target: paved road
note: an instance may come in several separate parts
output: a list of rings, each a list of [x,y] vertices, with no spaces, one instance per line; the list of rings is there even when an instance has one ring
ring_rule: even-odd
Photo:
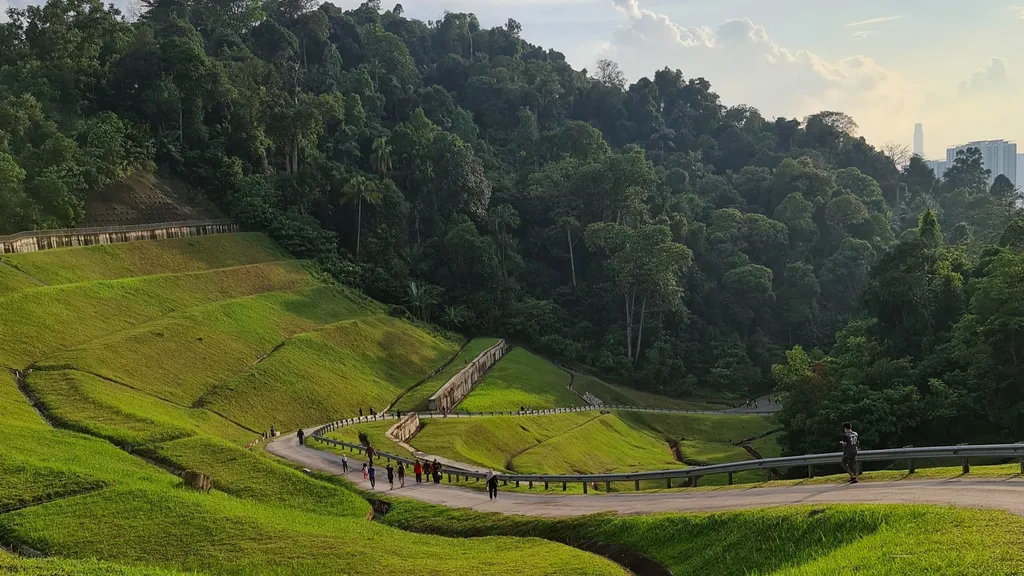
[[[778,506],[847,503],[873,503],[954,505],[963,507],[1001,509],[1024,516],[1024,479],[1015,477],[1003,480],[934,480],[887,482],[864,482],[857,485],[807,485],[772,488],[757,488],[708,491],[589,495],[538,494],[501,492],[498,499],[489,502],[485,492],[443,485],[424,484],[417,486],[408,482],[406,488],[393,490],[392,494],[455,508],[470,508],[474,510],[550,517],[582,515],[609,511],[624,514],[668,512],[701,512]],[[341,475],[340,456],[297,444],[292,434],[268,443],[267,451],[314,470]],[[350,458],[350,467],[356,470],[347,478],[369,491],[368,483],[363,482],[359,470],[361,463]],[[387,488],[386,482],[377,481],[377,489]],[[382,468],[377,477],[383,479]]]

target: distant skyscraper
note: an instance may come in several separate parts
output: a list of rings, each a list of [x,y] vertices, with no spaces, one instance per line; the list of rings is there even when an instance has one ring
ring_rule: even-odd
[[[913,153],[919,157],[924,158],[924,144],[923,125],[919,123],[915,125],[913,147]]]
[[[947,148],[946,166],[947,168],[953,165],[957,152],[969,148],[977,148],[981,151],[984,167],[990,170],[989,185],[993,182],[998,175],[1005,175],[1015,186],[1017,182],[1017,147],[1015,143],[999,140],[982,141],[970,142],[964,145]]]
[[[946,161],[938,160],[929,160],[924,162],[934,173],[936,178],[942,178],[945,172],[948,167]]]

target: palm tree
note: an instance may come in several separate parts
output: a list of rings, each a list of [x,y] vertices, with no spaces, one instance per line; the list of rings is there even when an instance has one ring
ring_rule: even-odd
[[[361,231],[361,206],[364,201],[374,205],[379,203],[381,196],[374,183],[365,177],[357,175],[348,181],[342,192],[342,198],[341,202],[344,204],[356,204],[357,208],[357,229],[356,260],[359,261],[360,255]]]
[[[379,175],[385,177],[392,167],[392,162],[391,155],[392,149],[385,138],[376,138],[373,142],[370,158],[371,168]]]
[[[468,315],[468,311],[466,307],[462,305],[457,305],[455,306],[446,306],[444,309],[444,321],[452,328],[457,329],[461,327]]]
[[[411,306],[417,310],[419,319],[425,322],[429,320],[431,306],[440,302],[441,290],[436,286],[425,284],[418,284],[414,281],[409,281],[407,300]]]

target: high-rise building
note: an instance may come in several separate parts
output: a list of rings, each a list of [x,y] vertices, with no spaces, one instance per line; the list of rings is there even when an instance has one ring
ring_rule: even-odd
[[[913,145],[913,153],[919,157],[924,158],[924,144],[923,125],[919,123],[915,125]]]
[[[990,186],[997,176],[1004,175],[1015,185],[1017,184],[1017,147],[1015,143],[1002,140],[991,140],[987,141],[977,141],[954,147],[948,148],[946,160],[947,168],[953,165],[957,152],[971,148],[977,148],[981,151],[984,167],[990,170],[989,182]]]
[[[946,161],[938,160],[928,160],[924,162],[934,173],[936,178],[942,178],[948,166]]]

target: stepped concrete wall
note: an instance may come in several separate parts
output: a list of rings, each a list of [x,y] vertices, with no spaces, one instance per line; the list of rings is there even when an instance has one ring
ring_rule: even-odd
[[[240,231],[239,225],[231,220],[203,220],[126,226],[28,231],[0,237],[0,254],[32,252],[56,248],[85,246],[173,238],[187,237],[236,232]]]
[[[479,355],[449,380],[429,399],[428,403],[430,411],[447,412],[454,408],[472,389],[479,381],[491,366],[501,359],[509,349],[507,343],[502,339]]]
[[[394,425],[387,431],[386,436],[390,439],[397,442],[406,442],[416,434],[420,427],[420,421],[417,413],[412,412],[405,415]]]

